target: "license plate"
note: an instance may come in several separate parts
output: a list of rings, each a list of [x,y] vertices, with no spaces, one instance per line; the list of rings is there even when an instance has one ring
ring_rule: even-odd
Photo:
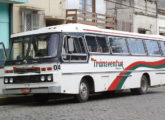
[[[30,93],[30,89],[29,88],[25,88],[20,90],[22,91],[20,92],[25,93]]]

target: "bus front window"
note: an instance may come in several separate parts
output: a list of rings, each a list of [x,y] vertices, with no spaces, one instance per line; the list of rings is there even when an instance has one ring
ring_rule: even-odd
[[[14,60],[20,60],[25,59],[26,54],[27,54],[29,42],[30,40],[30,38],[26,37],[22,37],[24,38],[17,38],[14,40],[12,45],[14,45],[12,47],[13,51],[13,55],[10,55],[14,57],[9,59]]]
[[[50,34],[52,35],[46,34],[48,35],[40,35],[32,37],[32,41],[31,44],[28,58],[31,59],[39,58],[54,57],[57,55],[57,51],[59,40],[59,36],[56,34]]]
[[[18,60],[31,59],[44,58],[55,57],[57,56],[57,52],[59,41],[59,35],[57,34],[44,34],[42,35],[36,35],[24,37],[20,37],[13,40],[12,49],[13,56],[12,54],[10,55],[14,57],[10,60]]]

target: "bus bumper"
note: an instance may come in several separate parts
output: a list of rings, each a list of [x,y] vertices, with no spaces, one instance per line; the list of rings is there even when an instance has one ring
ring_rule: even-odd
[[[49,87],[35,88],[22,88],[8,89],[3,89],[3,94],[6,95],[12,95],[27,94],[37,94],[41,93],[39,94],[46,93],[61,93],[61,87],[59,86],[51,86],[53,87]]]

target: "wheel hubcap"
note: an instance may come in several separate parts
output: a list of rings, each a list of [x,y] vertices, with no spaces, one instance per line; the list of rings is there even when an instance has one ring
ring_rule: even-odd
[[[88,95],[87,91],[87,87],[85,83],[81,83],[80,88],[80,94],[83,98],[87,97],[87,93]]]
[[[141,87],[143,92],[146,92],[147,91],[147,87],[148,85],[146,80],[142,80],[142,81],[141,85],[142,83]]]

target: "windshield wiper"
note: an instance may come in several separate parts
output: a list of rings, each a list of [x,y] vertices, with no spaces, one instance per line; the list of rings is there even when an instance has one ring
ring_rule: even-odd
[[[51,58],[53,56],[45,56],[42,58]]]

